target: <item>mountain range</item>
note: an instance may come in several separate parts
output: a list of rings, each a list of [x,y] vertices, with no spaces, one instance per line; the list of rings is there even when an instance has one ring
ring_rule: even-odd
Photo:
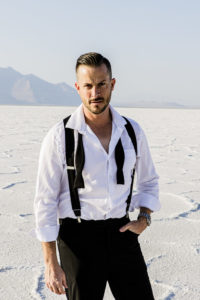
[[[76,106],[80,105],[81,101],[79,96],[76,90],[64,82],[56,84],[50,83],[32,74],[24,75],[18,72],[9,66],[8,68],[0,68],[0,104],[7,105],[39,105],[72,106]],[[119,98],[115,98],[112,102],[113,106],[133,107],[156,108],[193,108],[191,107],[174,102],[143,101],[136,101],[138,100],[128,101],[127,104],[121,102]]]
[[[65,83],[52,84],[32,74],[23,75],[12,68],[8,67],[9,68],[0,68],[0,104],[15,105],[57,105],[76,106],[81,103],[80,98],[77,93],[76,90]]]

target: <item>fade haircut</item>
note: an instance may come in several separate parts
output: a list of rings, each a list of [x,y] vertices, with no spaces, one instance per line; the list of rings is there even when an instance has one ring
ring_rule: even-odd
[[[111,80],[112,78],[112,72],[111,65],[108,59],[104,57],[100,54],[95,52],[90,52],[82,55],[77,59],[76,66],[76,74],[78,69],[78,68],[80,65],[84,65],[88,66],[97,67],[102,66],[100,65],[105,64],[107,68],[110,78]]]

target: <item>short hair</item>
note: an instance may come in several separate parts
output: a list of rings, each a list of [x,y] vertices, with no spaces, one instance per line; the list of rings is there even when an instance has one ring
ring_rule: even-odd
[[[111,65],[108,59],[101,55],[101,54],[94,52],[90,52],[82,55],[77,59],[76,66],[76,73],[80,65],[92,66],[97,67],[103,64],[105,64],[107,68],[108,72],[110,76],[111,79],[112,77],[112,72]]]

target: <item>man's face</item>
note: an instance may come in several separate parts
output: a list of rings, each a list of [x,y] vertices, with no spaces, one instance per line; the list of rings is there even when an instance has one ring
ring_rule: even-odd
[[[99,114],[103,112],[108,106],[111,98],[112,91],[114,88],[115,83],[115,79],[111,79],[105,64],[103,64],[97,67],[93,67],[84,65],[79,65],[77,72],[77,82],[74,84],[79,94],[85,108],[94,114]]]

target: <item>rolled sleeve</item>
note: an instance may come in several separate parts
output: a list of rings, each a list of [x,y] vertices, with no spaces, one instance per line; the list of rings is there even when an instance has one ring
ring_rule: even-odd
[[[60,187],[63,170],[63,164],[58,152],[58,142],[56,138],[56,132],[54,127],[49,132],[44,139],[42,145],[39,158],[39,163],[37,179],[36,186],[36,191],[34,201],[34,208],[36,223],[35,234],[37,238],[41,241],[47,242],[56,240],[58,235],[59,227],[57,219],[57,214],[59,198]]]
[[[136,174],[136,191],[133,192],[132,199],[130,207],[130,211],[132,211],[136,208],[144,207],[148,208],[153,211],[157,211],[160,209],[159,192],[159,186],[158,181],[159,177],[156,172],[152,159],[147,140],[143,130],[141,128],[140,135],[138,141],[138,153],[137,160],[135,168]]]
[[[48,242],[55,241],[57,238],[60,226],[58,225],[54,226],[49,226],[38,228],[37,227],[34,231],[35,235],[39,241]]]

